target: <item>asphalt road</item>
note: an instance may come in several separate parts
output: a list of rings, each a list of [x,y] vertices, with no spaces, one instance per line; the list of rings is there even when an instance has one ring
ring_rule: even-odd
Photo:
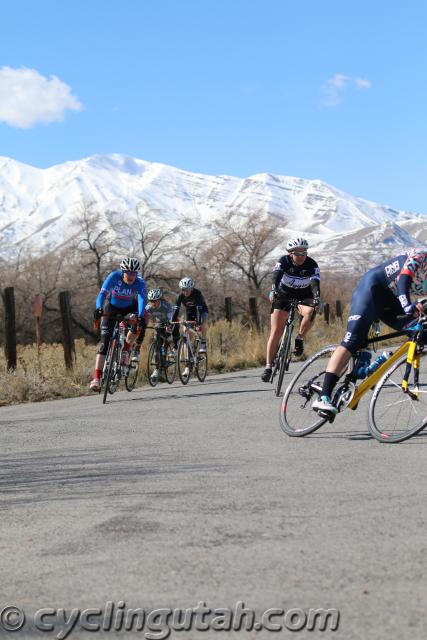
[[[257,620],[267,608],[297,609],[334,608],[341,612],[337,631],[225,631],[172,632],[172,638],[334,638],[338,640],[424,638],[427,632],[426,509],[425,497],[427,438],[422,436],[400,445],[381,445],[367,436],[365,408],[340,416],[340,420],[303,439],[289,438],[281,431],[278,419],[279,402],[270,386],[260,381],[260,369],[207,378],[204,384],[196,382],[118,393],[104,407],[99,396],[1,408],[0,484],[1,606],[14,605],[25,611],[27,619],[22,629],[7,637],[60,637],[61,626],[53,632],[37,631],[30,618],[40,608],[105,608],[107,601],[115,602],[116,612],[126,607],[142,607],[148,611],[162,607],[195,607],[201,600],[210,608],[234,608],[239,601],[256,611]],[[86,632],[77,625],[68,637],[128,637],[134,633],[109,631]],[[151,637],[166,637],[154,631]]]

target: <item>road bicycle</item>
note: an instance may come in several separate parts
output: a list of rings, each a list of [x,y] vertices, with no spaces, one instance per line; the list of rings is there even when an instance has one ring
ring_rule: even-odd
[[[121,379],[124,378],[126,389],[130,392],[135,386],[138,377],[139,369],[139,360],[125,366],[122,363],[122,358],[125,341],[128,330],[134,330],[136,322],[136,317],[132,314],[128,316],[117,315],[115,318],[115,323],[110,341],[109,346],[102,373],[100,391],[102,394],[104,405],[109,394],[114,394],[118,389]],[[132,351],[129,355],[132,357]]]
[[[358,363],[362,349],[357,352],[343,369],[333,393],[332,401],[338,410],[338,414],[347,408],[356,410],[363,395],[373,389],[368,412],[369,430],[374,437],[381,442],[393,443],[402,442],[422,430],[427,422],[427,360],[424,356],[423,332],[427,326],[427,318],[424,312],[404,330],[370,338],[365,346],[406,335],[408,339],[363,381],[357,378]],[[284,394],[280,409],[280,423],[283,430],[290,436],[304,436],[317,430],[328,421],[332,422],[334,417],[317,414],[311,408],[312,403],[320,396],[326,367],[330,357],[338,345],[329,345],[310,357],[296,373]]]
[[[147,376],[149,384],[153,387],[157,385],[161,378],[165,379],[170,385],[174,382],[176,374],[176,359],[173,346],[166,334],[166,324],[160,324],[153,327],[155,333],[148,352],[147,361]],[[156,371],[157,375],[153,375]]]
[[[182,384],[187,385],[193,371],[195,371],[196,375],[200,382],[204,381],[207,375],[208,359],[206,351],[200,354],[201,336],[195,327],[196,321],[185,321],[180,323],[183,327],[183,332],[179,340],[177,354],[177,366],[178,374]]]
[[[277,353],[274,362],[270,381],[272,384],[278,372],[278,375],[275,388],[275,394],[278,398],[280,394],[283,382],[284,374],[289,370],[292,354],[292,335],[294,330],[295,320],[297,309],[301,302],[293,298],[290,302],[290,306],[287,319],[284,328]],[[313,314],[312,318],[314,319],[315,310],[313,308]]]

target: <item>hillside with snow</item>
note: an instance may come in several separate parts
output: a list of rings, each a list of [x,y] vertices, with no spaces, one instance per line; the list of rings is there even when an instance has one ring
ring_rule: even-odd
[[[351,265],[360,253],[366,256],[392,255],[414,245],[423,245],[427,242],[426,215],[402,211],[352,196],[321,181],[260,173],[243,179],[230,176],[212,176],[188,172],[158,163],[153,163],[119,154],[112,154],[68,162],[43,170],[0,156],[0,248],[28,246],[40,251],[53,250],[71,239],[76,230],[73,222],[84,204],[92,202],[103,212],[113,212],[116,219],[125,215],[143,201],[147,207],[157,211],[159,225],[189,219],[207,234],[213,220],[226,217],[233,213],[244,217],[253,211],[277,219],[277,228],[284,241],[290,236],[303,234],[309,239],[314,257],[325,266],[338,262]]]

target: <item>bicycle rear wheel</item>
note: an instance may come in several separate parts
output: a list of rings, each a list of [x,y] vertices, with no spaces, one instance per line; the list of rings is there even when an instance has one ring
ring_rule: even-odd
[[[407,392],[403,391],[402,382],[406,367],[406,355],[392,365],[377,384],[374,390],[369,407],[369,429],[374,438],[380,442],[389,443],[396,443],[404,441],[421,431],[427,424],[427,358],[420,354],[420,362],[418,388],[414,384],[414,369],[411,370]]]
[[[138,359],[138,361],[136,364],[131,361],[131,365],[128,368],[127,373],[125,377],[125,385],[128,392],[131,392],[134,388],[136,384],[138,377],[140,364]]]
[[[160,354],[159,352],[160,348],[156,340],[151,343],[148,353],[147,362],[147,376],[149,384],[154,387],[158,384],[160,377]],[[156,370],[158,375],[153,377],[153,375]]]
[[[108,393],[113,394],[117,389],[119,381],[118,378],[118,368],[120,365],[118,362],[118,346],[117,341],[114,340],[112,345],[110,346],[109,353],[110,356],[109,361],[108,370],[105,382],[103,397],[103,404],[107,403],[106,402],[107,396]]]
[[[179,340],[178,347],[177,364],[178,374],[182,384],[186,385],[190,379],[192,367],[191,359],[189,356],[189,350],[186,338],[182,338]],[[189,372],[186,375],[186,369]]]
[[[208,367],[208,358],[207,353],[201,353],[197,353],[196,375],[200,382],[204,382],[206,378]]]
[[[313,432],[327,422],[327,418],[321,417],[311,409],[311,405],[320,395],[327,364],[337,345],[329,345],[309,358],[296,373],[290,382],[284,394],[280,409],[280,422],[282,430],[289,435],[300,437]]]
[[[166,381],[170,384],[174,382],[176,375],[176,362],[174,352],[172,347],[167,341],[165,344],[165,352],[163,358],[162,367]]]

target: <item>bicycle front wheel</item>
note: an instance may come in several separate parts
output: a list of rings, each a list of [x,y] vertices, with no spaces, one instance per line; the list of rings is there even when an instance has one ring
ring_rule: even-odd
[[[180,379],[182,384],[186,385],[190,378],[192,365],[188,347],[186,339],[181,338],[178,345],[177,365],[178,373]]]
[[[165,353],[163,359],[162,367],[166,381],[170,384],[174,382],[176,375],[176,361],[173,348],[169,343],[165,343]]]
[[[206,378],[208,367],[208,357],[206,352],[204,353],[197,353],[196,375],[200,382],[204,382]]]
[[[151,343],[148,353],[147,362],[147,376],[149,384],[154,387],[158,384],[160,376],[160,360],[159,347],[156,341]],[[157,372],[157,375],[154,374]]]
[[[280,422],[282,430],[289,435],[299,437],[304,436],[315,431],[327,422],[327,418],[320,417],[312,409],[311,404],[320,397],[325,371],[330,357],[338,345],[329,345],[309,358],[296,373],[290,382],[284,394],[280,410]]]
[[[291,347],[292,329],[292,325],[286,327],[285,335],[283,339],[283,344],[281,347],[281,351],[278,376],[276,384],[275,393],[276,397],[280,396],[284,375],[287,370],[288,372],[291,356]]]
[[[109,362],[107,374],[105,382],[103,397],[103,404],[107,403],[106,402],[107,396],[108,393],[113,394],[117,390],[118,384],[118,374],[117,370],[118,366],[118,345],[116,340],[109,349]]]
[[[422,430],[427,424],[427,359],[420,353],[420,364],[418,385],[414,380],[414,369],[412,368],[408,382],[408,387],[405,392],[402,388],[402,382],[406,368],[406,355],[392,365],[377,384],[374,390],[369,407],[369,429],[374,438],[380,442],[389,443],[396,443],[404,441]]]

